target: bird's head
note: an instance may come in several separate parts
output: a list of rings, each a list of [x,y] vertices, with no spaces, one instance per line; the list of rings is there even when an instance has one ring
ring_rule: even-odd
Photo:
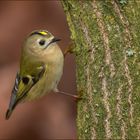
[[[47,52],[51,51],[52,47],[56,45],[53,45],[58,41],[60,41],[60,39],[56,38],[49,32],[45,30],[37,30],[32,32],[31,32],[28,37],[27,37],[25,41],[24,48],[29,50],[34,53],[41,53],[45,51],[45,52],[49,51]]]

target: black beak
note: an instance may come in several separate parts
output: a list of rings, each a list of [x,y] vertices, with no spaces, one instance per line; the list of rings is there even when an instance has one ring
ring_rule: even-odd
[[[51,40],[50,44],[61,40],[62,39],[56,38],[55,37]]]
[[[55,38],[55,37],[45,46],[44,50],[45,49],[51,44],[61,40],[62,39]]]

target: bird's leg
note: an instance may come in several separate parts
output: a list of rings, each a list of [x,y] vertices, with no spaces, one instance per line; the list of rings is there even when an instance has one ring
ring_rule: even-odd
[[[72,97],[78,99],[79,99],[81,98],[77,95],[73,95],[62,91],[57,92],[63,94],[64,94],[64,95]]]
[[[57,89],[56,88],[55,92],[58,93],[71,97],[77,100],[83,99],[77,95],[73,95],[66,92],[60,91]]]

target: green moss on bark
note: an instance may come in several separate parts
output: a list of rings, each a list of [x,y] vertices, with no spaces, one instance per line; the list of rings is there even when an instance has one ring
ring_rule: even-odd
[[[81,139],[96,139],[111,138],[118,139],[122,139],[126,138],[133,139],[140,138],[140,98],[139,94],[140,88],[140,61],[140,50],[139,46],[140,42],[140,33],[138,29],[140,29],[140,8],[140,2],[137,0],[126,1],[110,0],[101,1],[95,0],[92,1],[70,0],[67,1],[63,0],[62,3],[64,10],[66,14],[68,23],[71,31],[71,38],[75,44],[74,53],[76,56],[76,64],[77,92],[82,92],[83,99],[78,104],[77,126],[78,128],[78,138]],[[92,50],[89,52],[88,50]]]

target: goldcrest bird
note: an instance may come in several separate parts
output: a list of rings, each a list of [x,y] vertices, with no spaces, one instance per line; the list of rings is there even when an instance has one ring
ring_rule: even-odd
[[[57,44],[55,43],[61,39],[56,38],[49,32],[45,30],[36,30],[38,31],[33,31],[25,40],[24,44],[23,45],[21,58],[20,63],[20,69],[16,77],[14,88],[13,88],[11,97],[9,107],[6,113],[6,119],[8,119],[15,108],[20,102],[23,102],[33,100],[42,96],[51,91],[57,92],[59,91],[57,87],[63,72],[64,56],[61,50]]]

